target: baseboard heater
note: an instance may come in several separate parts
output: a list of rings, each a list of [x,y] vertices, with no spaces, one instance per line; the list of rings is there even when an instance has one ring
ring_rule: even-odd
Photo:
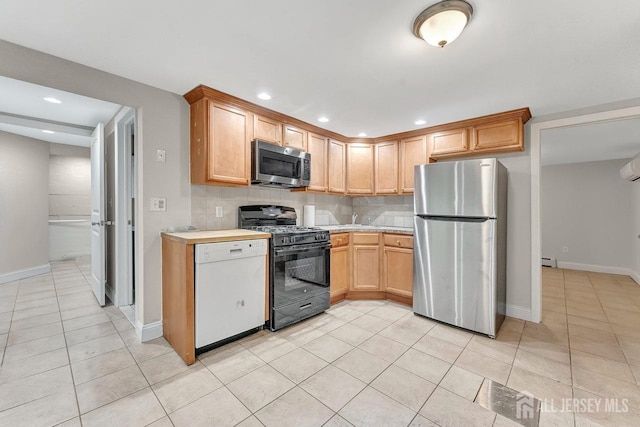
[[[557,268],[557,262],[555,258],[543,257],[542,256],[542,260],[541,265],[544,267]]]

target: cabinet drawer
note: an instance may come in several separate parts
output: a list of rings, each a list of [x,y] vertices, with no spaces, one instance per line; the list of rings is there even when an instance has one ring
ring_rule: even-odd
[[[412,236],[392,234],[384,234],[384,245],[386,246],[408,248],[413,248],[413,238]]]
[[[378,245],[379,240],[378,233],[364,233],[354,232],[352,238],[353,244],[358,245]]]
[[[331,244],[333,248],[339,247],[346,246],[349,244],[349,234],[347,233],[342,233],[338,234],[331,234],[330,238]]]

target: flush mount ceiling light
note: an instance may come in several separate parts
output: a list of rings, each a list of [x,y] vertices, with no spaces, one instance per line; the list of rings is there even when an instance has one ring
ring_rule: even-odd
[[[50,103],[59,104],[63,102],[57,99],[52,97],[46,97],[42,99]]]
[[[259,94],[256,96],[260,99],[265,100],[270,100],[271,98],[271,96],[267,93],[263,92]]]
[[[429,44],[438,47],[443,47],[458,38],[470,20],[473,14],[473,9],[471,5],[465,1],[461,0],[444,0],[429,7],[420,13],[414,22],[413,27],[414,36],[425,40]]]
[[[422,125],[426,124],[426,121],[421,119],[419,120],[417,120],[413,123],[416,125]]]
[[[324,123],[329,122],[329,119],[327,117],[321,116],[323,117],[318,118],[318,121]]]

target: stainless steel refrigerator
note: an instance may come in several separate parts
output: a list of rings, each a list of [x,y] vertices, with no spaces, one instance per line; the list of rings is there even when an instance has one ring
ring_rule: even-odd
[[[506,300],[507,177],[507,170],[497,159],[488,158],[419,165],[415,167],[414,218],[414,265],[413,308],[415,313],[453,325],[495,337],[504,319]]]

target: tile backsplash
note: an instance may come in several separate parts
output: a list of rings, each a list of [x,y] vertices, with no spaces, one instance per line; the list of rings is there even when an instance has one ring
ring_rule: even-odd
[[[381,196],[379,197],[357,197],[353,198],[353,213],[358,214],[357,223],[385,226],[413,227],[413,196]]]
[[[260,204],[268,204],[289,206],[294,208],[298,215],[298,225],[303,225],[303,205],[315,205],[315,225],[333,225],[351,222],[352,202],[350,197],[343,196],[310,194],[303,192],[295,192],[284,189],[274,189],[256,186],[248,187],[226,187],[191,185],[191,220],[193,225],[201,229],[224,229],[237,227],[238,207],[243,205]],[[216,218],[216,209],[219,205],[223,210],[223,218]]]
[[[315,205],[315,225],[334,225],[351,223],[352,213],[358,213],[357,223],[379,225],[412,227],[413,196],[355,197],[315,194],[255,186],[249,187],[227,187],[191,185],[191,224],[201,229],[218,229],[237,228],[238,206],[257,204],[270,204],[294,207],[298,215],[298,224],[303,225],[303,205]],[[216,207],[222,207],[224,217],[216,218]]]

